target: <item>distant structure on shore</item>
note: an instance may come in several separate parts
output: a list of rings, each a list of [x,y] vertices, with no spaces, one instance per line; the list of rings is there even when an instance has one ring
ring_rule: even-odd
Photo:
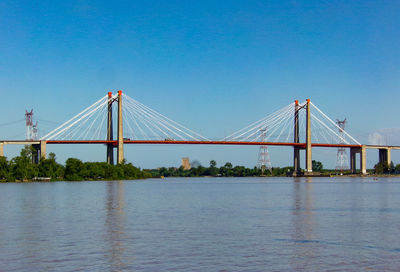
[[[345,171],[343,170],[348,170],[348,159],[346,151],[347,150],[343,147],[339,147],[337,151],[336,170]],[[339,132],[340,140],[339,144],[345,144],[344,140],[345,138],[345,133],[344,135],[345,128],[347,121],[346,117],[343,121],[341,121],[337,119],[336,123],[339,129]]]
[[[259,168],[261,169],[262,175],[264,175],[264,171],[268,169],[272,175],[272,167],[268,150],[268,146],[266,145],[261,145],[259,150],[258,161]],[[261,135],[261,142],[265,142],[266,141],[267,127],[263,128],[265,129],[260,129]]]
[[[37,140],[38,138],[38,123],[34,124],[33,119],[33,108],[29,113],[26,109],[25,115],[26,123],[26,140]]]
[[[184,157],[183,159],[182,157],[182,166],[183,170],[189,170],[191,169],[191,165],[190,164],[189,159],[188,157]]]

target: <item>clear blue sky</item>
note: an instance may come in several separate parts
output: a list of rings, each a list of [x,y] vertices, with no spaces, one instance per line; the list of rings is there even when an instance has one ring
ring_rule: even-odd
[[[0,124],[23,118],[25,109],[34,109],[36,119],[57,122],[64,121],[112,90],[122,89],[130,96],[210,138],[219,138],[248,124],[297,99],[310,98],[334,119],[347,117],[350,131],[363,142],[367,144],[369,134],[391,128],[390,144],[400,144],[400,121],[398,117],[400,96],[400,1],[145,1],[5,1],[0,2],[0,93],[2,97]],[[217,159],[219,164],[231,160],[234,164],[255,165],[257,158],[257,148],[199,147],[143,147],[127,147],[127,159],[142,167],[155,167],[163,165],[179,165],[181,156],[188,156],[205,164],[211,159]],[[62,147],[49,147],[50,151],[55,151],[61,163],[68,156],[75,156],[85,160],[104,160],[105,150],[80,147],[66,148]],[[0,138],[24,137],[24,123],[11,126],[0,126]],[[274,165],[291,165],[290,149],[287,155],[271,148],[271,158]],[[52,128],[54,123],[38,122],[42,134]],[[7,156],[12,157],[17,151],[12,147],[6,147]],[[321,155],[326,166],[334,166],[335,157],[328,161]]]

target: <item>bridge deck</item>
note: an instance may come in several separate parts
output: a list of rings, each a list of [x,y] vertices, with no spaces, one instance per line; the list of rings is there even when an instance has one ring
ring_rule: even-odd
[[[296,146],[300,148],[306,148],[306,143],[297,143],[275,142],[257,142],[235,141],[189,141],[167,140],[162,141],[158,140],[124,140],[124,144],[167,144],[172,145],[176,144],[191,145],[253,145],[284,146]],[[74,141],[52,140],[48,140],[46,144],[111,144],[115,146],[118,144],[116,140],[111,141],[101,140],[86,141],[88,140]],[[356,147],[361,147],[361,145],[334,144],[312,143],[312,147],[343,147],[347,148]]]
[[[27,145],[36,144],[40,144],[40,141],[34,140],[2,140],[4,141],[0,141],[0,143],[10,145]]]
[[[393,146],[377,145],[366,145],[365,147],[368,149],[399,149],[400,151],[400,146]]]

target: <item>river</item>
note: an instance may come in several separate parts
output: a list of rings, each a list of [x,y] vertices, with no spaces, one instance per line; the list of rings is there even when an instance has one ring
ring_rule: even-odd
[[[174,178],[127,181],[16,183],[0,183],[0,271],[400,271],[400,178],[342,178]]]

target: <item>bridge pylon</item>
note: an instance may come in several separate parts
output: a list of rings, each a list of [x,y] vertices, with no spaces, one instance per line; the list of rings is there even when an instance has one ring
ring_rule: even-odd
[[[312,175],[312,152],[311,129],[311,104],[310,99],[306,99],[306,104],[300,106],[298,100],[295,100],[294,119],[294,133],[293,131],[294,139],[294,143],[300,143],[299,130],[299,111],[304,107],[306,111],[306,139],[305,152],[306,150],[305,159],[305,172]],[[293,176],[297,176],[301,175],[300,160],[300,151],[301,147],[295,146],[294,147],[293,168],[294,166]]]
[[[112,141],[113,139],[113,126],[112,109],[112,105],[114,101],[113,97],[112,92],[108,92],[108,109],[107,128],[107,141]],[[107,145],[107,163],[110,164],[114,164],[114,148],[113,144],[109,143]]]
[[[124,153],[123,146],[124,148],[123,139],[123,123],[122,104],[122,92],[120,89],[118,92],[118,128],[117,133],[118,137],[117,154],[117,163],[120,164],[123,162],[124,158]]]
[[[124,154],[123,147],[124,149],[123,136],[123,126],[122,93],[119,89],[117,98],[113,97],[112,92],[108,92],[107,115],[107,141],[113,141],[113,112],[112,110],[113,102],[116,101],[118,102],[118,107],[117,128],[117,163],[119,164],[123,162],[124,158]],[[107,164],[114,164],[114,143],[107,143]]]
[[[306,172],[308,173],[312,173],[312,152],[311,133],[311,114],[310,103],[310,99],[307,99],[306,110]]]
[[[294,120],[294,143],[298,143],[300,142],[299,135],[299,112],[300,108],[298,100],[295,100]],[[293,176],[297,176],[301,175],[300,160],[300,149],[298,146],[294,146],[294,156],[293,165],[294,167]]]

